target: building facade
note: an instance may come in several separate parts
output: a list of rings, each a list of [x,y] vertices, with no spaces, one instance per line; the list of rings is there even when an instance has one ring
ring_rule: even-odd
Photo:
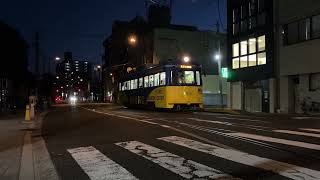
[[[30,82],[31,76],[27,69],[28,63],[28,44],[19,33],[19,32],[5,23],[0,20],[0,58],[1,65],[0,66],[0,111],[5,111],[17,108],[24,108],[28,98],[30,89]]]
[[[317,56],[317,49],[319,49],[320,43],[319,39],[320,35],[320,2],[311,0],[302,1],[294,0],[228,0],[228,67],[232,69],[230,78],[231,86],[231,104],[233,109],[245,110],[252,112],[268,112],[301,113],[307,111],[318,112],[320,108],[320,94],[319,87],[320,77],[319,73],[320,71],[319,60]]]
[[[318,55],[320,47],[320,1],[308,0],[301,1],[297,0],[278,0],[275,9],[275,13],[277,16],[278,23],[277,31],[279,52],[278,57],[279,57],[280,97],[280,109],[282,112],[297,113],[301,113],[305,111],[316,113],[320,113],[320,59]]]
[[[231,71],[229,81],[231,82],[230,89],[230,101],[232,109],[241,110],[245,110],[251,112],[274,112],[276,93],[275,84],[276,86],[276,62],[274,56],[274,36],[273,25],[274,21],[273,6],[273,1],[265,0],[229,0],[228,3],[228,57],[228,66]]]
[[[57,64],[56,71],[56,79],[55,86],[56,98],[58,95],[62,99],[67,99],[72,95],[76,95],[83,100],[87,100],[90,95],[90,82],[92,73],[92,69],[91,65],[88,61],[84,61],[74,60],[71,52],[65,52],[64,56],[64,60],[61,63]]]

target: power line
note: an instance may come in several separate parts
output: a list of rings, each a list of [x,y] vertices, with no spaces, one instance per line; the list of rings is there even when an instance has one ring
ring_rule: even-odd
[[[223,30],[224,28],[224,23],[223,25],[221,16],[220,5],[220,0],[217,0],[217,4],[218,14],[219,20],[222,27]]]

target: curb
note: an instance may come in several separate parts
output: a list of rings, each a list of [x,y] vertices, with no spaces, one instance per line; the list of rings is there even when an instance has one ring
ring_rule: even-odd
[[[60,180],[60,179],[54,165],[53,164],[48,151],[46,147],[45,142],[42,137],[42,122],[47,116],[48,112],[44,112],[39,115],[30,125],[33,129],[26,129],[27,131],[24,138],[24,143],[23,143],[20,167],[19,176],[19,180]]]

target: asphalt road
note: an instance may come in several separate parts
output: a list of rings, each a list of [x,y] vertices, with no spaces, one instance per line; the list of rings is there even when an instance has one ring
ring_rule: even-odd
[[[48,115],[43,124],[43,133],[51,157],[61,179],[69,180],[134,179],[166,180],[171,179],[273,179],[277,180],[284,179],[320,179],[320,118],[296,117],[281,115],[239,115],[219,114],[200,112],[165,112],[129,109],[112,105],[87,105],[85,106],[63,106],[54,108]]]

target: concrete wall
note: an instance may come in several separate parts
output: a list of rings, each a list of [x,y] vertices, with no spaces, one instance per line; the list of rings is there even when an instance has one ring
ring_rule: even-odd
[[[217,75],[205,75],[207,76],[202,76],[203,85],[204,105],[217,106],[221,104],[220,98],[221,100],[221,98],[219,86],[219,76]],[[222,86],[223,102],[224,106],[228,106],[228,101],[230,93],[229,94],[230,90],[229,84],[230,84],[225,78],[221,78],[222,82]]]
[[[231,89],[230,87],[231,91],[231,108],[235,110],[242,110],[242,90],[243,90],[242,86],[242,82],[231,82]]]

